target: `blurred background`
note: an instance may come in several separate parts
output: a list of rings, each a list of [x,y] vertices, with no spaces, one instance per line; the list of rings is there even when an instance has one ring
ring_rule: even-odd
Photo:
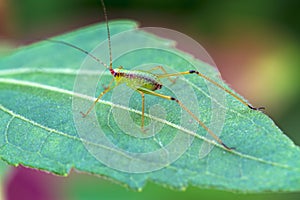
[[[266,106],[266,112],[276,123],[296,144],[300,146],[300,128],[299,124],[300,114],[300,81],[299,77],[300,69],[300,1],[268,0],[234,1],[200,0],[105,0],[109,19],[132,19],[138,21],[142,27],[152,26],[169,28],[185,33],[202,44],[214,59],[225,81],[233,88],[249,100],[255,106]],[[186,192],[174,191],[148,182],[143,192],[135,192],[114,183],[95,177],[74,172],[67,178],[58,177],[47,173],[21,167],[13,168],[1,163],[2,191],[2,199],[73,199],[174,199],[221,199],[300,199],[300,193],[280,194],[235,194],[228,192],[189,187]],[[23,45],[38,38],[45,38],[64,33],[91,24],[104,21],[100,0],[0,0],[0,53],[6,53],[15,46]]]

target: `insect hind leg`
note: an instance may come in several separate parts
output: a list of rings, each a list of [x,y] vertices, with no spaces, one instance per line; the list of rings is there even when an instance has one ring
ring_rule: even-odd
[[[175,101],[179,106],[183,109],[192,117],[196,120],[198,124],[206,130],[214,139],[226,149],[228,150],[232,150],[236,148],[229,147],[211,130],[191,111],[180,101],[177,99],[171,96],[168,96],[157,93],[153,91],[147,90],[147,94],[148,94],[162,98],[169,100]]]
[[[217,87],[221,89],[236,99],[249,108],[253,110],[257,110],[260,111],[265,109],[265,107],[254,107],[249,104],[241,98],[232,92],[228,89],[218,83],[210,78],[203,74],[198,71],[194,70],[189,70],[189,71],[174,73],[170,74],[166,74],[158,75],[159,78],[168,78],[174,76],[178,76],[191,74],[195,74],[203,78],[211,83]]]
[[[196,74],[201,77],[205,79],[213,84],[226,92],[242,103],[250,108],[250,109],[255,110],[263,110],[266,108],[264,107],[254,107],[249,104],[232,92],[218,83],[206,76],[198,71],[194,70],[191,70],[187,72],[190,74]]]
[[[157,66],[153,68],[147,71],[149,71],[161,70],[165,76],[167,74],[169,73],[164,69],[165,68],[161,66]],[[173,84],[175,84],[178,77],[171,79],[173,78],[167,77],[169,81]]]

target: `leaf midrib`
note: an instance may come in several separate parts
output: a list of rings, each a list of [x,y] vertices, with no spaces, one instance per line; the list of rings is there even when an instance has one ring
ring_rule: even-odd
[[[56,74],[73,75],[78,75],[78,69],[66,68],[63,69],[59,68],[22,68],[18,69],[8,69],[0,70],[0,76],[20,75],[35,73],[40,73],[53,74],[58,75]],[[96,75],[100,72],[101,72],[100,70],[94,71],[96,70],[80,70],[80,74],[85,75]]]

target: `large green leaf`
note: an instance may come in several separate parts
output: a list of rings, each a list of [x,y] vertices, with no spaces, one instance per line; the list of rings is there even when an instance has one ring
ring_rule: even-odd
[[[158,93],[176,96],[204,122],[219,135],[226,144],[237,149],[230,151],[226,150],[207,135],[206,131],[202,128],[184,111],[176,103],[148,95],[146,95],[146,134],[139,131],[141,116],[141,99],[139,93],[132,93],[121,86],[106,94],[88,117],[82,118],[79,113],[88,108],[92,102],[91,96],[97,96],[103,89],[102,84],[107,85],[111,78],[109,72],[81,52],[61,44],[44,41],[18,50],[14,54],[0,59],[0,147],[0,157],[14,166],[20,164],[66,176],[73,167],[77,170],[107,177],[135,189],[141,189],[148,180],[174,188],[183,189],[190,185],[201,187],[253,192],[270,191],[293,191],[300,190],[300,150],[276,126],[267,116],[260,112],[251,110],[226,93],[218,90],[201,78],[195,75],[179,77],[173,85],[167,78],[164,82],[164,87]],[[129,70],[137,66],[144,69],[158,65],[164,65],[168,71],[183,71],[198,68],[206,75],[223,84],[214,68],[174,48],[171,41],[161,39],[143,31],[132,32],[134,40],[114,39],[112,44],[115,68],[120,65]],[[76,45],[89,52],[106,39],[105,25],[101,24],[76,31],[56,38]],[[129,21],[110,22],[111,34],[118,38],[117,33],[135,29],[136,23]],[[94,53],[108,64],[107,44],[103,43],[100,47],[100,53]],[[143,44],[148,48],[139,48],[135,43]],[[99,76],[101,76],[101,82],[96,86]],[[127,52],[126,48],[135,48]],[[87,65],[93,66],[90,71]]]

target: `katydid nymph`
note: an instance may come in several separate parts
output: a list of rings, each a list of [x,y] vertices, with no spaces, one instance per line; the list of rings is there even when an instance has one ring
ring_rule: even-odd
[[[264,109],[264,107],[254,107],[249,104],[241,98],[226,88],[209,77],[196,70],[189,70],[181,72],[173,73],[168,73],[163,66],[153,66],[153,69],[147,71],[137,70],[127,70],[121,66],[116,68],[113,68],[112,48],[111,43],[110,29],[105,5],[103,0],[101,0],[102,5],[106,24],[107,36],[108,41],[109,59],[109,64],[107,64],[97,57],[81,48],[69,43],[62,41],[53,40],[49,39],[50,41],[63,44],[76,49],[86,54],[109,70],[110,74],[112,75],[112,79],[108,85],[99,95],[87,111],[81,113],[83,118],[89,115],[90,112],[101,98],[116,87],[122,84],[126,84],[128,87],[137,92],[141,95],[141,102],[142,106],[141,111],[141,131],[147,133],[145,130],[144,113],[145,115],[145,95],[150,95],[167,100],[175,103],[179,106],[186,112],[204,129],[220,144],[227,150],[232,150],[233,148],[228,146],[207,126],[200,120],[198,116],[194,114],[191,110],[178,99],[172,96],[166,95],[156,92],[163,87],[162,79],[167,78],[175,84],[175,79],[171,78],[180,76],[189,75],[195,75],[200,77],[198,78],[202,78],[219,88],[230,95],[237,100],[244,104],[247,109],[258,110],[258,111]],[[155,70],[160,70],[161,72],[159,75],[152,72]]]

